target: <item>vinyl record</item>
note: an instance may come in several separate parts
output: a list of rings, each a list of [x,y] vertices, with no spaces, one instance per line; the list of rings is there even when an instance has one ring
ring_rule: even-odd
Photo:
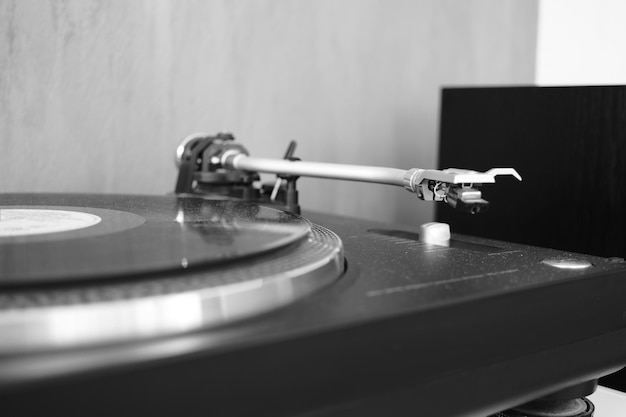
[[[213,201],[196,198],[107,195],[15,195],[3,195],[0,207],[0,287],[15,287],[38,284],[83,283],[87,281],[168,273],[242,259],[280,248],[304,238],[310,230],[310,224],[301,217],[258,205],[224,201]]]

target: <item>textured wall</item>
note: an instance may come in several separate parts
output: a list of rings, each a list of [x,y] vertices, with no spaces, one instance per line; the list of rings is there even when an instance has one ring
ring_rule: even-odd
[[[537,1],[443,0],[246,1],[102,0],[0,0],[0,191],[33,191],[155,193],[171,192],[175,179],[172,153],[182,137],[194,131],[233,131],[255,156],[281,156],[289,139],[299,140],[297,155],[304,159],[395,166],[405,168],[435,166],[439,89],[442,84],[501,84],[533,82]],[[309,179],[300,180],[304,207],[384,220],[429,221],[433,209],[399,188]]]

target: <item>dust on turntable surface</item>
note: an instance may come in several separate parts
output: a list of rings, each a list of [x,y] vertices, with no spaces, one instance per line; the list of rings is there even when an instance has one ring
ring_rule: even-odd
[[[4,194],[0,212],[0,243],[0,330],[4,336],[0,342],[0,352],[64,348],[99,343],[134,340],[197,329],[238,319],[283,306],[310,293],[336,279],[343,272],[343,255],[341,241],[335,234],[296,215],[254,204],[170,196],[74,195],[56,195]]]

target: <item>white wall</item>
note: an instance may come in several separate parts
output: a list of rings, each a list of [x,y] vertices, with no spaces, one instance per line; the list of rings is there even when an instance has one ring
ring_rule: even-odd
[[[402,167],[432,167],[436,166],[439,95],[441,85],[505,84],[532,83],[534,76],[537,1],[521,0],[303,0],[299,1],[253,0],[210,1],[202,0],[1,0],[0,11],[0,191],[34,191],[142,193],[164,193],[173,190],[176,172],[172,162],[174,150],[181,138],[194,131],[233,131],[255,156],[281,157],[290,138],[301,142],[297,153],[302,159]],[[433,205],[420,202],[401,188],[309,179],[300,180],[302,203],[307,208],[382,220],[418,223],[431,220]]]
[[[540,85],[567,85],[626,84],[626,0],[541,0],[539,4],[539,12],[536,83]]]

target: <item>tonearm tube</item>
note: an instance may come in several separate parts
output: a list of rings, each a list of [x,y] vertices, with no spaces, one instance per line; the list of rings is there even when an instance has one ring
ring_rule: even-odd
[[[403,187],[407,190],[416,194],[419,199],[427,201],[444,201],[454,208],[474,214],[484,210],[489,204],[482,196],[478,186],[487,183],[495,183],[495,176],[510,175],[521,181],[521,177],[514,168],[493,168],[484,172],[452,168],[440,170],[413,168],[408,170],[384,167],[340,164],[302,161],[292,156],[296,144],[292,143],[283,159],[258,158],[250,156],[244,147],[236,143],[231,134],[220,134],[213,136],[201,133],[196,133],[185,138],[177,150],[177,162],[179,166],[179,175],[176,189],[176,193],[205,193],[254,200],[277,202],[281,205],[297,205],[297,192],[294,185],[299,176],[346,180],[394,185]],[[269,173],[278,175],[277,181],[271,192],[253,189],[252,183],[259,179],[258,173]]]

